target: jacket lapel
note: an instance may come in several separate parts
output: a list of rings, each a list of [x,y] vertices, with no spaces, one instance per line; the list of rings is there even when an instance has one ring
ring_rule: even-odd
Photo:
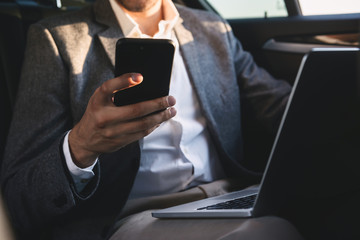
[[[202,71],[203,67],[201,65],[201,61],[199,51],[199,47],[202,47],[197,44],[191,31],[188,30],[183,24],[183,20],[180,16],[178,23],[175,27],[175,32],[180,46],[180,50],[185,64],[188,71],[189,78],[190,78],[194,86],[203,108],[208,107],[206,94],[204,90],[205,88],[201,86],[202,82],[198,80],[202,78],[203,74]]]
[[[115,57],[116,43],[118,39],[124,37],[121,29],[117,21],[114,13],[112,9],[109,1],[103,0],[97,0],[94,6],[95,17],[97,21],[105,26],[103,31],[98,32],[98,37],[109,59],[114,67],[115,65]]]
[[[203,31],[193,26],[191,19],[188,20],[186,13],[180,8],[178,8],[181,17],[175,28],[175,32],[180,45],[180,50],[190,78],[192,82],[200,103],[210,131],[216,142],[234,159],[240,159],[239,155],[242,151],[238,145],[241,135],[239,127],[233,127],[241,125],[239,91],[236,87],[236,82],[230,90],[228,86],[228,81],[222,81],[222,79],[235,79],[232,72],[221,63],[220,66],[218,64],[221,58],[217,55],[222,53],[214,52],[217,47],[218,42],[203,36]],[[224,59],[227,59],[225,54]]]
[[[196,41],[192,32],[188,30],[186,26],[184,26],[182,18],[179,18],[179,22],[175,27],[175,32],[180,46],[180,50],[186,67],[190,78],[199,99],[204,114],[208,121],[209,127],[214,131],[216,136],[220,135],[215,124],[212,108],[213,102],[215,102],[210,99],[215,95],[211,93],[216,89],[217,82],[212,78],[206,78],[207,73],[203,71],[205,70],[204,66],[202,63],[202,59],[205,46],[203,46]],[[204,87],[204,83],[208,86],[214,86],[212,87]]]

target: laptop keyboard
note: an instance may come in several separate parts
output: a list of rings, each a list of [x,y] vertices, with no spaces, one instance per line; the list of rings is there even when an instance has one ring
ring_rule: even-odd
[[[216,204],[196,209],[198,210],[211,210],[230,209],[244,209],[251,208],[254,204],[257,194],[253,194],[255,195],[251,195],[244,197],[242,197],[235,199],[223,202]]]

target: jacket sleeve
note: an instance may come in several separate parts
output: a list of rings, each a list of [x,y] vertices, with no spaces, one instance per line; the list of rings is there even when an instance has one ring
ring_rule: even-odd
[[[66,131],[72,127],[72,120],[70,108],[68,83],[67,76],[68,70],[63,62],[54,40],[48,30],[39,24],[30,27],[20,83],[17,95],[17,100],[7,142],[1,176],[2,191],[15,227],[24,230],[34,229],[41,227],[50,222],[57,216],[62,215],[74,207],[77,201],[90,196],[95,187],[84,196],[76,192],[64,162],[62,147],[63,137]]]
[[[291,91],[291,87],[289,83],[280,79],[276,79],[272,76],[264,69],[258,66],[255,62],[251,54],[245,51],[244,50],[240,42],[234,37],[232,30],[228,26],[228,35],[229,43],[232,49],[234,60],[235,68],[238,80],[242,105],[243,116],[256,120],[269,131],[273,134],[277,129],[287,102],[289,95]]]

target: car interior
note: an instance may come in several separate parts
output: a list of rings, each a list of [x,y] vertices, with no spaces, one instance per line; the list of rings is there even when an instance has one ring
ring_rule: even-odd
[[[262,18],[231,18],[227,19],[237,37],[241,42],[245,50],[251,52],[257,63],[266,69],[277,78],[283,79],[293,84],[303,56],[313,48],[335,47],[337,48],[360,47],[360,13],[348,14],[326,15],[303,16],[298,0],[284,0],[285,5],[288,16],[282,17],[268,17],[266,11]],[[0,5],[0,106],[1,113],[0,128],[0,164],[3,157],[7,134],[11,120],[12,112],[16,98],[16,94],[26,42],[27,29],[32,24],[44,18],[77,10],[92,3],[95,0],[1,0]],[[254,121],[244,122],[246,126],[244,134],[245,143],[246,165],[253,170],[263,170],[274,139]],[[174,2],[194,8],[215,12],[221,15],[209,1],[203,0],[173,0]],[[263,162],[254,166],[253,162]],[[256,158],[261,161],[252,161]],[[262,150],[259,152],[259,144]]]

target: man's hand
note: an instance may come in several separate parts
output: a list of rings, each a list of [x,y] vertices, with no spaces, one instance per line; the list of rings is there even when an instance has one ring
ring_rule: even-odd
[[[74,163],[78,166],[83,168],[92,165],[98,156],[103,153],[113,152],[131,143],[144,137],[149,134],[163,122],[175,116],[176,112],[174,106],[176,101],[174,97],[169,96],[125,106],[118,107],[112,102],[113,92],[119,90],[131,87],[141,83],[143,79],[142,74],[130,73],[107,81],[100,86],[94,93],[90,99],[86,110],[81,120],[74,127],[69,135],[69,144],[71,153]],[[157,111],[161,111],[154,114],[150,114]]]

